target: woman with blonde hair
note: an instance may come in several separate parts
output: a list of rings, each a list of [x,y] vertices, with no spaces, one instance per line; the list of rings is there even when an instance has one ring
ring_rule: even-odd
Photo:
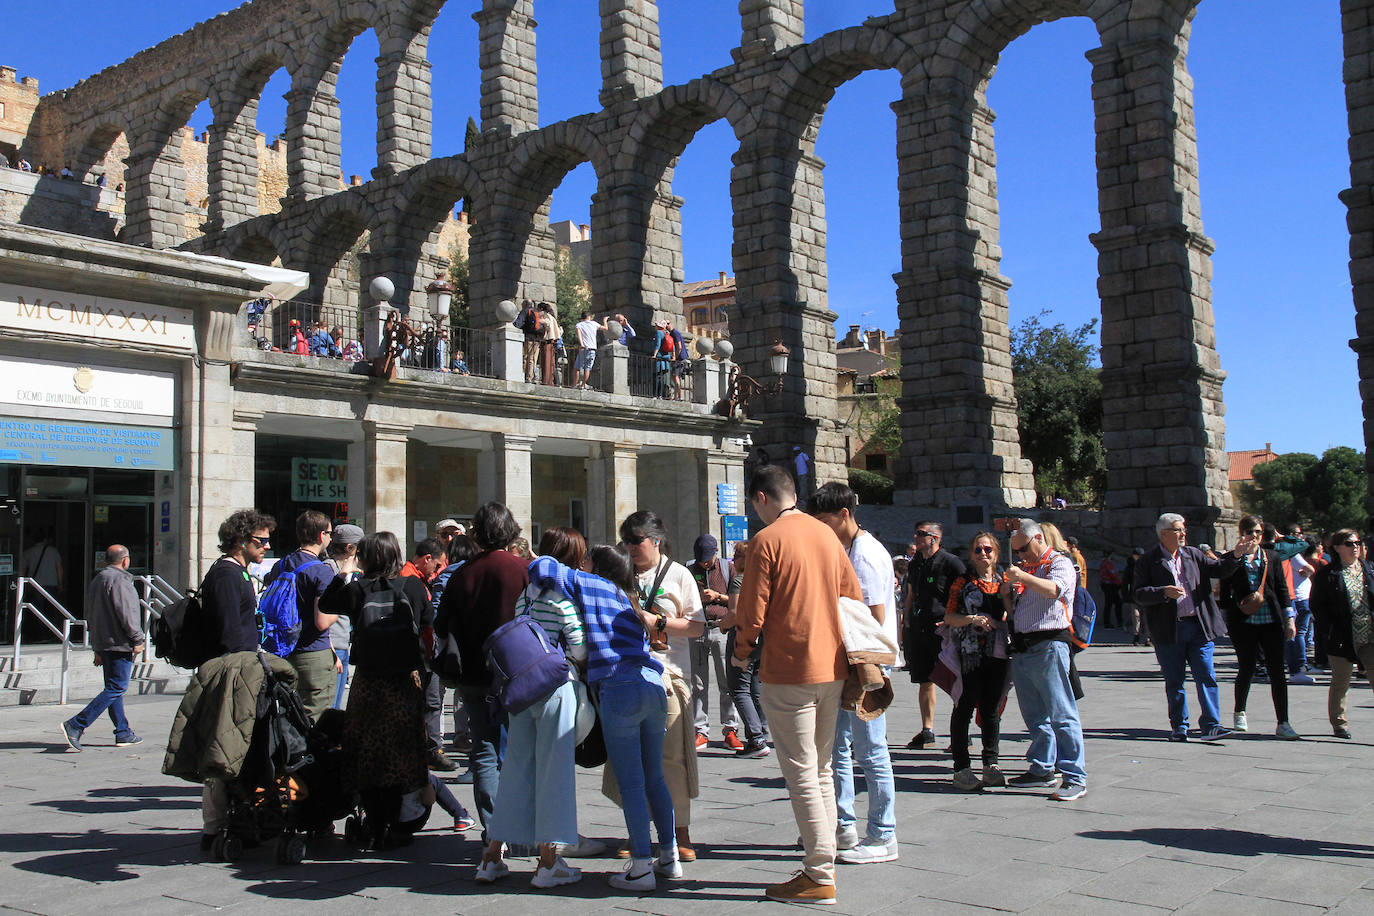
[[[1009,666],[1007,609],[1000,593],[1004,575],[998,565],[1000,547],[994,534],[980,531],[970,542],[968,574],[953,581],[942,625],[945,642],[953,645],[959,664],[962,688],[951,716],[950,735],[954,764],[954,788],[968,792],[979,791],[985,786],[1005,786],[1005,779],[999,767],[1000,705],[1005,695]],[[981,721],[982,755],[982,778],[972,769],[969,748],[969,725],[976,709]]]

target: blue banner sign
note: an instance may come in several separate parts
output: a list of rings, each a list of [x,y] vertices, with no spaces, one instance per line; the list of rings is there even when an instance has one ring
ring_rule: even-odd
[[[149,470],[172,470],[175,466],[173,429],[59,420],[43,420],[19,417],[0,417],[0,463]]]

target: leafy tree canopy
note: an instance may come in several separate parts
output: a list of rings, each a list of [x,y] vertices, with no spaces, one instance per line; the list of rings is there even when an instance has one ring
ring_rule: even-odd
[[[1097,323],[1095,319],[1071,330],[1061,323],[1047,324],[1049,312],[1043,311],[1017,324],[1012,333],[1011,351],[1022,455],[1033,463],[1037,491],[1044,499],[1059,494],[1074,502],[1099,502],[1105,489],[1106,469],[1102,438],[1102,400],[1096,348],[1091,339]]]
[[[1241,504],[1246,511],[1260,516],[1281,529],[1289,524],[1300,523],[1306,528],[1329,532],[1344,527],[1364,529],[1367,515],[1364,505],[1367,489],[1367,477],[1363,454],[1347,446],[1328,449],[1320,458],[1308,453],[1289,453],[1254,467],[1254,480],[1240,486]]]
[[[576,346],[575,324],[581,319],[581,313],[591,308],[589,291],[585,276],[574,258],[560,246],[555,254],[555,278],[556,306],[559,325],[563,333],[565,344]]]

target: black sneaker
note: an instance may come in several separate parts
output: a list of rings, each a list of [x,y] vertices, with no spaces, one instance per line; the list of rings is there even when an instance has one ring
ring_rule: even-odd
[[[429,752],[428,759],[428,768],[431,770],[448,772],[457,770],[457,766],[441,749],[433,749]]]
[[[1006,782],[1009,787],[1020,788],[1048,788],[1057,786],[1059,782],[1059,776],[1052,772],[1041,774],[1028,772],[1017,776],[1008,778]]]
[[[736,756],[755,759],[762,758],[769,756],[770,750],[766,741],[760,740],[747,742],[744,747],[736,751]]]
[[[136,745],[142,742],[143,738],[132,732],[122,736],[115,736],[115,747],[124,747]]]
[[[1338,726],[1333,729],[1334,737],[1345,739],[1351,739],[1352,735],[1348,727]]]
[[[907,745],[908,749],[914,749],[919,750],[934,745],[935,741],[935,737],[932,729],[924,729],[915,735]]]

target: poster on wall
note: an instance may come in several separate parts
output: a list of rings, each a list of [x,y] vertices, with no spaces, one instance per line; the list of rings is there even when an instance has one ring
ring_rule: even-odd
[[[317,458],[293,458],[291,463],[292,501],[299,503],[338,503],[347,501],[347,461]]]

